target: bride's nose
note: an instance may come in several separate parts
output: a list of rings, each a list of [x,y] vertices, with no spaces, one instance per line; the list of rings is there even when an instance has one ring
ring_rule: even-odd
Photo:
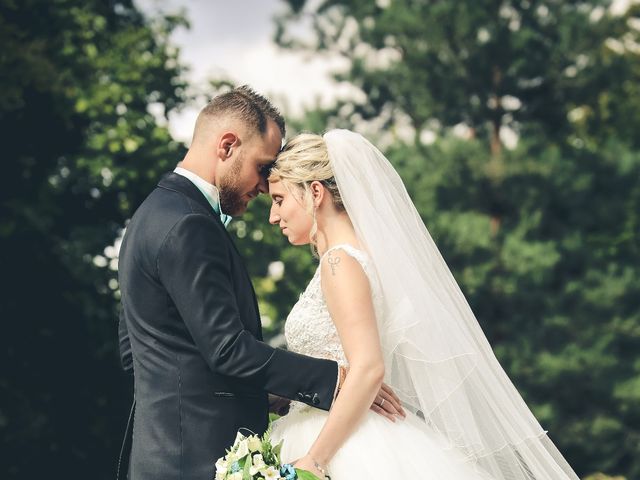
[[[275,209],[275,205],[273,205],[270,210],[269,221],[269,223],[274,225],[278,223],[280,220],[280,216],[274,211]]]

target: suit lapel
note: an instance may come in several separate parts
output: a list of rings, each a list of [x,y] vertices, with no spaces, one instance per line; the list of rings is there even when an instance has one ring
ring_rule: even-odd
[[[211,215],[219,218],[203,194],[190,180],[185,177],[174,172],[170,172],[163,176],[157,185],[159,187],[178,192],[186,196],[201,206]]]
[[[257,331],[257,337],[262,340],[261,324],[257,299],[255,293],[251,279],[243,259],[232,237],[223,224],[218,214],[214,211],[209,203],[200,190],[187,178],[174,172],[170,172],[163,177],[158,184],[159,187],[175,191],[179,193],[183,194],[200,205],[213,217],[215,221],[219,223],[225,234],[227,241],[233,249],[244,276],[249,287],[256,313],[258,326]]]

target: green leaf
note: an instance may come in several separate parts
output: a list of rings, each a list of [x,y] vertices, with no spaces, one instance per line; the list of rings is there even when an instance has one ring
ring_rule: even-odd
[[[320,480],[319,478],[312,473],[308,471],[301,469],[295,468],[295,470],[299,480]]]
[[[283,440],[281,440],[278,444],[273,447],[273,454],[278,458],[280,457],[280,453],[283,445]]]
[[[246,461],[243,468],[243,480],[252,480],[252,477],[250,473],[250,469],[252,465],[252,457],[250,453],[246,458]]]

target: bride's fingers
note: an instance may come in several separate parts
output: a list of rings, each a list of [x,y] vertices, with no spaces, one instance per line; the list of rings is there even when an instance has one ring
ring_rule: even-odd
[[[374,403],[374,404],[371,405],[370,409],[376,413],[389,419],[395,423],[397,421],[396,420],[395,416],[390,413],[389,413],[384,409]]]

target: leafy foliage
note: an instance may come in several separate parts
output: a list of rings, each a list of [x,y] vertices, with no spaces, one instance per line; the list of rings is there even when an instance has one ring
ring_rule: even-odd
[[[0,36],[4,48],[0,63],[0,120],[6,161],[0,181],[0,261],[5,277],[0,308],[8,330],[3,336],[0,387],[0,439],[4,452],[1,463],[5,478],[32,478],[63,470],[80,478],[113,478],[132,390],[117,366],[115,327],[117,282],[114,275],[117,263],[112,245],[126,219],[163,172],[178,161],[182,148],[172,140],[163,122],[149,112],[152,108],[164,115],[184,102],[184,87],[176,50],[168,44],[168,32],[185,22],[180,18],[145,19],[128,0],[113,2],[66,0],[1,0],[0,5]]]
[[[504,366],[544,426],[580,475],[640,477],[640,246],[638,241],[640,202],[638,11],[637,3],[620,15],[609,14],[609,1],[490,0],[475,2],[329,0],[315,3],[289,0],[290,9],[278,21],[277,41],[287,48],[337,52],[349,60],[350,68],[337,76],[363,91],[360,99],[340,101],[332,110],[315,109],[289,122],[289,131],[321,131],[331,125],[368,130],[396,166]],[[180,17],[144,18],[129,0],[102,2],[95,0],[0,0],[0,124],[6,161],[0,181],[0,260],[5,276],[0,312],[8,327],[2,342],[0,437],[4,453],[0,465],[7,479],[29,478],[64,469],[69,476],[111,478],[114,472],[132,387],[119,370],[116,352],[117,260],[113,244],[125,222],[161,176],[181,158],[185,149],[170,139],[165,117],[187,100],[178,51],[168,43],[169,32],[186,22]],[[263,198],[242,218],[230,223],[254,279],[268,336],[274,336],[317,265],[307,248],[289,247],[277,229],[268,225],[268,200]],[[292,34],[300,21],[314,26],[314,41],[306,44]],[[504,147],[504,132],[512,131],[520,140],[513,150]],[[213,82],[214,90],[229,83]]]
[[[328,125],[359,129],[373,135],[399,171],[425,221],[468,298],[499,359],[543,425],[580,475],[601,472],[635,478],[640,475],[639,349],[640,345],[640,254],[638,212],[640,208],[640,157],[637,151],[638,107],[638,5],[620,13],[611,12],[611,2],[501,1],[466,2],[329,0],[321,2],[288,2],[290,9],[279,18],[276,39],[285,48],[330,52],[349,59],[349,68],[336,74],[338,80],[351,83],[365,94],[360,99],[340,101],[334,109],[311,111],[297,128],[324,129]],[[294,33],[302,22],[314,26],[314,38],[296,38]],[[517,147],[504,148],[505,130],[515,133]]]

